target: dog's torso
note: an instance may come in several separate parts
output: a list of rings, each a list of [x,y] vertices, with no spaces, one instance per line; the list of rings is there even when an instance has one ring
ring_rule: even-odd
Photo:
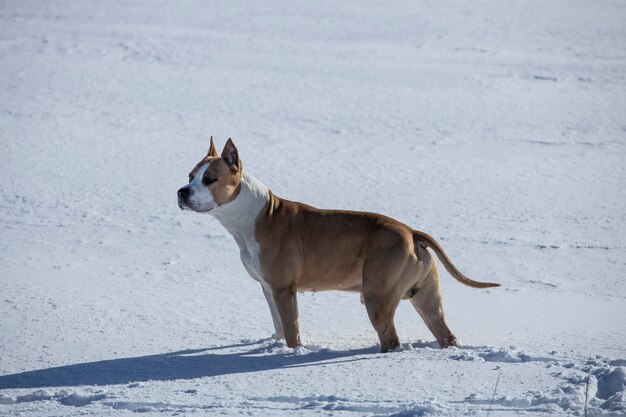
[[[289,287],[299,291],[316,291],[335,290],[360,291],[363,284],[363,269],[383,262],[387,263],[399,251],[418,265],[423,264],[429,265],[431,258],[427,251],[414,246],[413,229],[387,216],[366,212],[318,209],[308,205],[279,198],[252,176],[244,172],[239,194],[235,200],[229,204],[228,210],[217,210],[213,213],[234,237],[240,249],[241,260],[249,274],[258,281],[276,287]]]
[[[398,249],[406,250],[414,262],[418,262],[414,249],[412,231],[409,227],[388,217],[372,213],[351,211],[318,209],[304,204],[282,199],[270,193],[270,199],[257,219],[255,234],[261,248],[260,255],[262,268],[277,284],[288,285],[296,277],[297,290],[303,291],[343,290],[352,291],[359,291],[363,284],[363,269],[380,262]],[[428,252],[424,251],[424,255],[430,259]]]

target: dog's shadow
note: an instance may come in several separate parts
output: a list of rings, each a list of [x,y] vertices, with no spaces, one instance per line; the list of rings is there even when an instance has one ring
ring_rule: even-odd
[[[126,384],[148,381],[164,381],[182,379],[191,379],[231,374],[245,373],[276,369],[318,365],[328,361],[339,362],[361,360],[368,358],[357,356],[378,352],[377,347],[339,351],[322,350],[303,354],[286,353],[282,352],[268,354],[267,339],[219,347],[180,351],[154,355],[106,360],[94,362],[81,363],[0,376],[0,389],[21,388],[65,387],[69,386]],[[237,353],[220,353],[219,350],[237,349]]]

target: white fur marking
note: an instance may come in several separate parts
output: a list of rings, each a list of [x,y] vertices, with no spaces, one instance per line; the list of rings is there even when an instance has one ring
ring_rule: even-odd
[[[207,212],[215,209],[217,205],[212,194],[202,182],[203,176],[206,170],[208,169],[210,162],[207,162],[201,166],[193,180],[188,186],[193,192],[186,204],[192,209],[199,212]]]
[[[234,237],[240,249],[240,256],[245,268],[252,277],[263,284],[265,280],[260,261],[260,246],[255,237],[255,231],[256,221],[261,211],[269,200],[269,189],[253,176],[244,172],[242,175],[240,192],[236,198],[231,202],[214,208],[211,212]]]

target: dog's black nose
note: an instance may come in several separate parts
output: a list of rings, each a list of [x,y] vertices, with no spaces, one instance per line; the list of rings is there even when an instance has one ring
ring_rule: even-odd
[[[191,188],[187,187],[182,187],[182,188],[178,190],[178,196],[183,199],[185,199],[189,197],[189,196],[193,194],[193,190]]]

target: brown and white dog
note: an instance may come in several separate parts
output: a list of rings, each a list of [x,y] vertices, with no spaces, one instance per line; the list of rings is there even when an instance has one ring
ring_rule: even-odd
[[[189,184],[178,190],[178,201],[180,208],[211,214],[232,234],[240,249],[241,260],[249,274],[260,283],[271,312],[277,338],[285,338],[288,346],[293,348],[300,345],[297,291],[338,290],[360,292],[371,322],[379,336],[382,352],[399,347],[399,341],[394,324],[394,313],[402,299],[409,299],[439,343],[441,347],[455,346],[457,342],[445,319],[439,285],[439,275],[436,265],[427,248],[433,250],[447,271],[459,282],[474,288],[496,287],[500,284],[478,282],[465,277],[451,262],[441,247],[431,236],[383,215],[366,212],[318,209],[301,203],[285,200],[276,196],[261,182],[243,170],[237,149],[230,138],[219,157],[211,137],[210,151],[189,173]]]

